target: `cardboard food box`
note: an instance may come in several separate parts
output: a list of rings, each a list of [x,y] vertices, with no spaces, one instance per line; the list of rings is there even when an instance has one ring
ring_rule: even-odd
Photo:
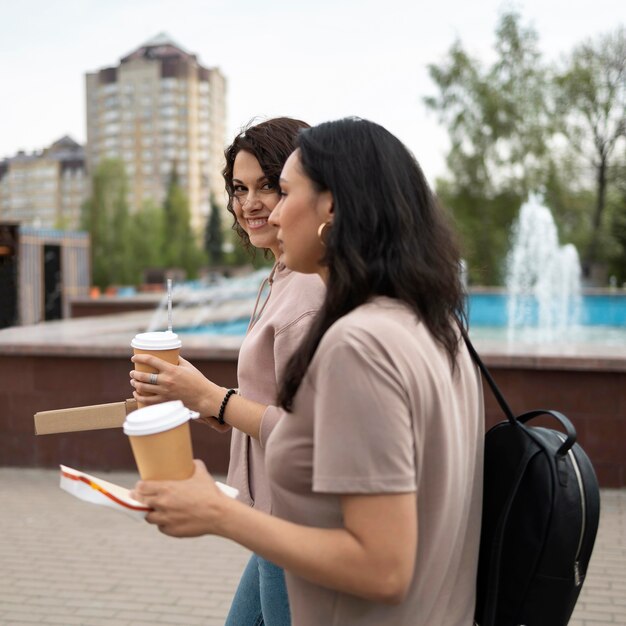
[[[127,414],[135,410],[137,406],[135,399],[128,399],[124,401],[105,404],[78,407],[37,412],[34,416],[35,434],[39,435],[47,434],[105,429],[122,427]]]

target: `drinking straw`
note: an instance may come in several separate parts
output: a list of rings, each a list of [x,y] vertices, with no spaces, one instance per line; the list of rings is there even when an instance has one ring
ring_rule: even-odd
[[[172,333],[172,279],[167,278],[167,295],[168,317],[168,331]]]

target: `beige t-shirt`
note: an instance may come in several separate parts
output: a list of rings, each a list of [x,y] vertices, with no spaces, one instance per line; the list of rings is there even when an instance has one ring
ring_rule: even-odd
[[[274,515],[305,525],[327,528],[343,527],[340,494],[417,493],[418,543],[414,576],[406,599],[399,606],[384,605],[316,585],[287,572],[287,583],[294,626],[410,626],[472,626],[481,514],[484,419],[482,391],[479,376],[465,345],[461,344],[454,376],[446,354],[404,303],[381,296],[342,317],[325,334],[294,401],[294,411],[281,419],[267,443],[266,460],[271,489]]]
[[[271,276],[270,285],[271,292],[258,318],[249,330],[241,346],[238,361],[238,383],[240,396],[269,406],[262,417],[259,441],[236,429],[232,430],[228,483],[239,490],[239,500],[264,512],[271,512],[270,493],[265,472],[264,448],[267,439],[283,412],[275,406],[277,395],[278,381],[287,362],[302,340],[323,300],[325,293],[324,284],[318,275],[306,275],[291,271],[281,264],[277,264]]]

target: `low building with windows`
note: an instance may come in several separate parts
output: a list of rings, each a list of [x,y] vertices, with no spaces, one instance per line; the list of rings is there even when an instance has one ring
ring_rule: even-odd
[[[32,153],[18,152],[15,156],[6,158],[0,161],[0,220],[20,222],[22,225],[40,228],[60,228],[72,230],[79,228],[81,207],[87,196],[88,190],[84,148],[69,136],[64,136],[45,149]]]

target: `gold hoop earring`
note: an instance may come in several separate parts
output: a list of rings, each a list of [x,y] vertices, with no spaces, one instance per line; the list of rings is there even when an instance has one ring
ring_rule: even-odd
[[[318,228],[317,235],[323,247],[326,247],[326,241],[328,237],[328,232],[331,226],[330,222],[325,222],[321,224]]]

